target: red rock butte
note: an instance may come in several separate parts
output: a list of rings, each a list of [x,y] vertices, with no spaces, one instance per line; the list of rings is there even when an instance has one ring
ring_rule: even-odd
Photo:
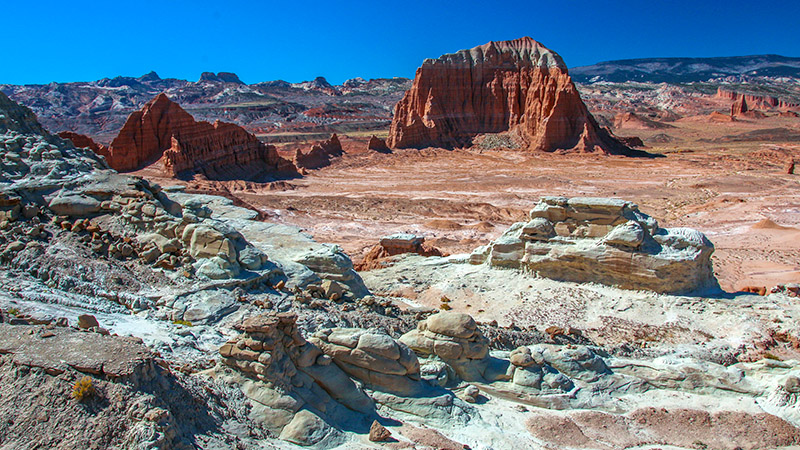
[[[492,42],[470,49],[444,55],[436,59],[427,59],[417,71],[412,86],[395,108],[388,144],[394,148],[450,147],[469,146],[474,137],[484,133],[515,132],[520,136],[529,150],[551,152],[557,151],[594,152],[628,155],[639,153],[622,144],[607,130],[599,126],[586,107],[568,73],[567,68],[560,56],[529,37],[508,41]]]
[[[718,87],[716,96],[719,98],[731,100],[735,102],[745,102],[748,106],[748,108],[756,108],[765,109],[776,108],[784,110],[791,108],[800,107],[800,104],[792,102],[772,96],[739,93],[725,89],[722,87]]]
[[[304,169],[316,169],[330,165],[332,159],[343,155],[344,153],[341,143],[336,134],[334,132],[328,140],[320,141],[312,145],[311,149],[307,154],[298,149],[294,158],[294,164],[297,168]]]
[[[294,164],[279,157],[274,146],[266,145],[238,125],[217,121],[213,124],[195,120],[191,115],[162,93],[146,104],[142,109],[131,114],[118,135],[109,146],[106,156],[111,167],[121,172],[134,171],[161,160],[164,174],[170,176],[190,171],[201,173],[210,179],[251,178],[257,176],[266,176],[280,172],[295,172]]]
[[[70,131],[63,131],[58,133],[59,137],[70,140],[76,147],[88,148],[97,154],[105,157],[108,162],[110,159],[110,155],[106,146],[96,143],[91,137]]]

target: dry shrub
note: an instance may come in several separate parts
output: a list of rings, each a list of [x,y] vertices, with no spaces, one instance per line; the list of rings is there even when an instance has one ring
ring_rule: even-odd
[[[73,387],[72,393],[72,397],[79,402],[92,397],[95,393],[95,389],[91,377],[85,376],[77,381]]]

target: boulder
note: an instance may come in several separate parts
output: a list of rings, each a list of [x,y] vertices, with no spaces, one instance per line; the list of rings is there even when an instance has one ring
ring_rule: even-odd
[[[510,366],[507,373],[511,375],[510,381],[514,384],[523,388],[540,390],[544,393],[570,392],[576,386],[570,377],[578,379],[588,383],[597,381],[611,372],[602,359],[588,348],[583,346],[573,349],[556,346],[549,346],[537,345],[530,347],[519,347],[510,353]]]
[[[310,446],[318,443],[334,430],[328,424],[315,414],[307,410],[302,410],[295,414],[290,423],[284,427],[279,437],[284,440],[302,446]]]
[[[230,380],[239,384],[246,395],[253,400],[255,415],[271,430],[284,439],[299,445],[313,445],[327,439],[337,441],[340,434],[336,428],[349,427],[374,415],[375,404],[350,378],[337,364],[330,364],[330,358],[323,353],[322,349],[302,336],[296,325],[297,316],[289,313],[272,313],[250,317],[235,324],[234,328],[243,334],[223,345],[219,349],[222,365],[216,369],[220,376],[231,376]]]
[[[339,299],[343,297],[345,293],[346,287],[339,283],[335,281],[331,280],[326,280],[322,283],[321,287],[323,291],[326,298],[333,299]]]
[[[57,215],[73,217],[81,217],[96,213],[100,210],[100,201],[92,197],[80,194],[70,193],[67,193],[57,196],[50,201],[49,208]]]
[[[325,280],[332,280],[347,286],[348,290],[352,292],[354,296],[359,297],[369,294],[361,279],[354,269],[352,261],[338,246],[324,244],[320,245],[315,243],[311,245],[304,243],[306,251],[297,253],[291,258],[296,262],[306,267],[315,273],[321,278]]]
[[[642,243],[644,239],[644,230],[638,222],[632,221],[628,221],[627,223],[619,225],[612,229],[603,239],[603,243],[610,245],[616,245],[633,248],[638,248]]]
[[[182,243],[176,239],[167,237],[157,233],[149,233],[138,236],[139,243],[144,246],[150,245],[154,248],[158,250],[159,254],[164,253],[177,253],[182,247]]]
[[[467,314],[452,312],[440,312],[429,317],[426,321],[427,329],[431,332],[462,339],[469,339],[476,333],[477,325],[473,318]]]
[[[248,245],[239,252],[238,259],[239,264],[244,268],[250,270],[260,270],[269,259],[265,253],[251,245]]]
[[[210,226],[199,224],[190,224],[184,229],[183,236],[183,241],[188,243],[188,249],[191,256],[195,258],[208,258],[216,256],[221,253],[224,254],[229,261],[237,261],[237,255],[236,249],[232,241],[226,237],[222,232]]]
[[[467,385],[464,389],[462,397],[466,401],[470,403],[476,403],[480,395],[480,390],[476,386],[472,385]]]
[[[425,387],[420,384],[420,367],[418,359],[406,345],[396,341],[382,331],[357,329],[334,329],[321,330],[315,333],[309,341],[314,344],[337,365],[350,376],[360,380],[370,387],[381,391],[404,396],[413,396],[423,391]]]
[[[88,329],[96,327],[99,327],[99,323],[96,318],[92,315],[85,314],[79,316],[78,319],[77,324],[80,329]]]
[[[370,428],[368,437],[370,441],[375,442],[383,442],[388,440],[392,436],[391,432],[382,425],[376,420],[374,420]]]
[[[453,370],[454,374],[466,381],[486,381],[486,369],[489,364],[489,354],[488,341],[478,329],[477,325],[472,317],[466,314],[447,311],[429,316],[426,320],[419,322],[417,328],[401,336],[399,341],[415,352],[419,357],[428,359],[435,358],[444,362]],[[440,378],[440,374],[436,374],[435,378]]]

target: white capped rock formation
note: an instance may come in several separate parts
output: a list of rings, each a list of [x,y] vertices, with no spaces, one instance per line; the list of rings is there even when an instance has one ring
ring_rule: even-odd
[[[543,277],[564,281],[601,283],[627,289],[644,289],[664,293],[690,293],[717,287],[710,258],[715,248],[702,232],[688,228],[660,228],[655,219],[640,212],[637,205],[627,201],[607,198],[587,198],[543,197],[530,214],[531,220],[526,223],[517,223],[488,246],[476,249],[470,257],[470,262],[474,264],[488,263],[493,266],[528,270]]]

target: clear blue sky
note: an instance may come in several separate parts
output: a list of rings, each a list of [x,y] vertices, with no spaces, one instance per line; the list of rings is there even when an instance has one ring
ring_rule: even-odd
[[[120,75],[138,76],[155,69],[160,76],[196,80],[202,71],[235,71],[246,84],[277,79],[297,82],[323,76],[336,85],[351,77],[411,77],[423,59],[497,40],[506,40],[528,35],[561,54],[569,67],[616,59],[664,56],[728,56],[770,53],[800,57],[800,0],[724,1],[679,0],[605,1],[562,0],[536,1],[424,1],[358,2],[312,1],[250,2],[234,0],[158,1],[0,0],[3,43],[0,83],[19,84],[93,80]]]

